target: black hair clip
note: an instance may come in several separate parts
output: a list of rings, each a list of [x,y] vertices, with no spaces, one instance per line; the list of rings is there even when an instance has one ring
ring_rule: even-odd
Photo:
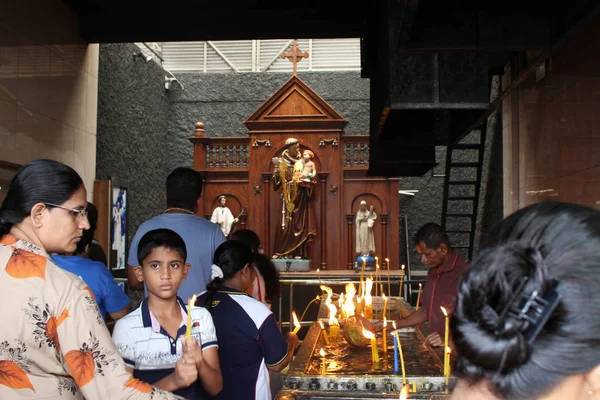
[[[552,280],[544,296],[540,296],[538,291],[536,290],[527,295],[523,294],[528,278],[524,276],[513,296],[513,300],[507,304],[499,319],[499,325],[504,322],[505,318],[509,316],[523,322],[520,330],[530,345],[543,329],[543,328],[560,301],[561,297],[556,288],[558,284],[558,280]]]

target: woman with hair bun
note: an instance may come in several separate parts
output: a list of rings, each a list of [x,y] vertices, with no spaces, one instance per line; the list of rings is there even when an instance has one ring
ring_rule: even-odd
[[[542,399],[547,400],[600,399],[600,211],[580,205],[555,202],[544,202],[527,207],[506,218],[491,236],[491,240],[473,262],[463,277],[451,321],[452,336],[458,353],[456,368],[459,381],[453,393],[452,399]]]
[[[123,360],[115,348],[90,290],[80,278],[55,266],[48,253],[73,253],[84,231],[90,227],[87,217],[87,193],[81,178],[72,168],[53,160],[35,160],[20,169],[10,183],[7,194],[0,209],[0,319],[0,387],[0,398],[90,399],[122,398],[161,399],[176,398],[172,394],[160,391],[133,378],[126,370]]]

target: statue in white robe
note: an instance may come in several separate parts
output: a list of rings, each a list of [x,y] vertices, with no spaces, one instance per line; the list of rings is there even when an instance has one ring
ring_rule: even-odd
[[[375,252],[375,241],[373,228],[377,215],[374,211],[374,207],[370,206],[367,210],[367,205],[365,201],[361,201],[360,205],[355,218],[356,232],[356,254],[362,256],[373,255]]]
[[[212,214],[210,221],[214,223],[219,225],[225,237],[228,237],[233,223],[238,221],[238,219],[234,217],[229,208],[225,206],[226,202],[226,196],[220,196],[219,201],[220,202],[219,206],[215,208]]]

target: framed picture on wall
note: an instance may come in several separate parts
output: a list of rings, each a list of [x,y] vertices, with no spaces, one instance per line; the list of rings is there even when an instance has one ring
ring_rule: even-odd
[[[111,179],[110,198],[111,198],[110,205],[110,230],[109,253],[109,268],[112,270],[125,270],[127,263],[127,224],[128,196],[127,183],[114,178]]]

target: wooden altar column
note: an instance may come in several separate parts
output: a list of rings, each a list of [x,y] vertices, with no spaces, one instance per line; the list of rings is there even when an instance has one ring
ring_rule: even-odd
[[[327,205],[327,182],[329,173],[318,173],[319,182],[322,196],[321,201],[321,216],[320,220],[321,244],[321,269],[327,269],[327,225],[326,221]]]
[[[382,251],[381,253],[383,257],[385,257],[390,258],[387,252],[387,231],[388,215],[386,214],[384,215],[380,215],[382,230]]]
[[[262,191],[263,199],[263,220],[264,226],[263,230],[265,237],[261,241],[263,249],[266,254],[271,255],[271,248],[270,250],[271,242],[269,233],[270,231],[270,203],[271,183],[272,173],[262,173],[263,185]]]
[[[354,258],[353,249],[354,247],[352,243],[352,227],[355,216],[353,215],[346,215],[347,231],[347,235],[348,257],[348,269],[353,269],[354,265]]]

